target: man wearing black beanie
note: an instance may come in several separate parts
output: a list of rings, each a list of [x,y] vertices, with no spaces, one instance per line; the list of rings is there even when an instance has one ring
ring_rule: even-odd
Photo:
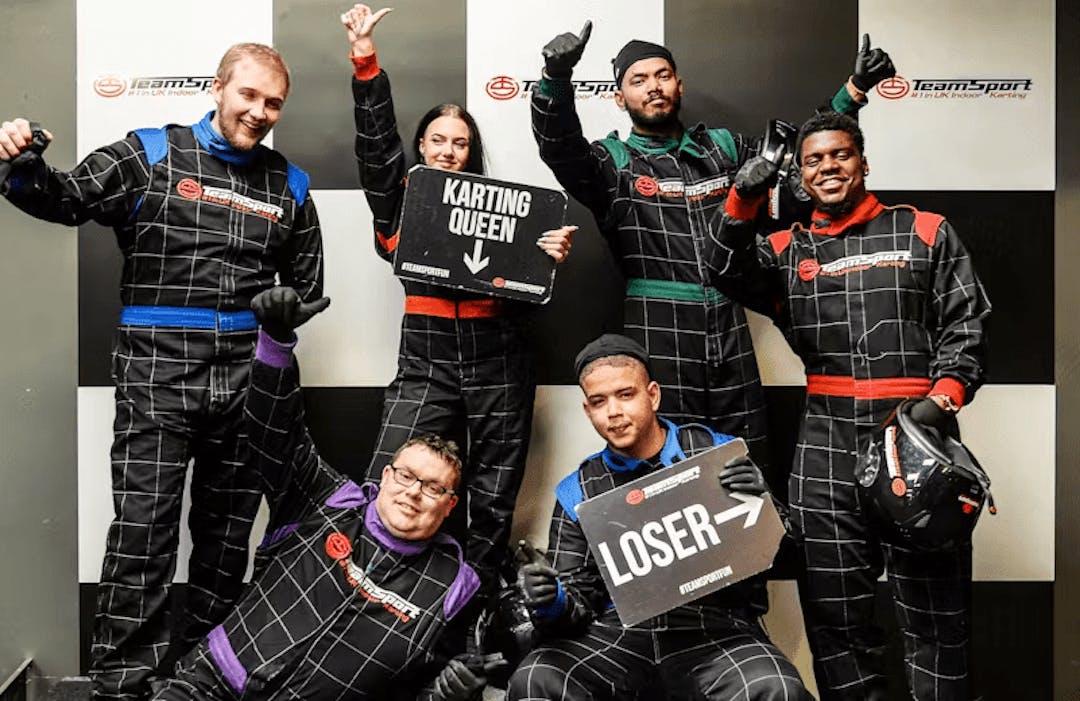
[[[578,520],[576,505],[733,439],[699,424],[678,425],[657,414],[662,391],[650,375],[651,360],[640,344],[624,335],[606,334],[588,344],[575,358],[575,372],[584,395],[583,410],[606,444],[603,450],[584,459],[579,467],[558,483],[546,557],[533,551],[519,575],[526,602],[542,641],[526,656],[512,676],[507,691],[507,701],[627,701],[651,698],[764,701],[806,701],[811,699],[795,667],[769,639],[757,620],[767,608],[764,577],[753,576],[632,626],[623,626]],[[754,463],[745,457],[731,461],[719,475],[720,484],[730,491],[758,495],[768,493],[763,475]]]
[[[745,437],[758,461],[764,461],[766,419],[763,393],[744,310],[709,286],[700,252],[707,250],[710,223],[719,219],[735,172],[759,151],[756,141],[724,129],[710,129],[701,124],[686,129],[679,118],[683,88],[672,54],[663,46],[638,40],[628,42],[613,60],[616,104],[630,115],[634,127],[625,142],[615,133],[590,145],[583,135],[575,107],[571,76],[588,40],[593,25],[588,21],[580,34],[563,33],[544,46],[545,74],[532,94],[532,126],[541,157],[569,193],[593,212],[600,230],[611,246],[627,282],[623,331],[644,346],[651,358],[652,374],[664,391],[663,413],[677,423],[702,422],[723,433]],[[865,104],[866,91],[896,72],[886,52],[869,47],[869,38],[864,36],[852,76],[828,104],[836,112],[853,113]]]

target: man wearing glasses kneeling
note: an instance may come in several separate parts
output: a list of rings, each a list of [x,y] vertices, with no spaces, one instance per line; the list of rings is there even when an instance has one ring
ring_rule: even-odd
[[[320,457],[305,424],[298,365],[293,355],[296,328],[330,305],[327,298],[306,304],[291,287],[275,287],[256,296],[252,303],[260,327],[245,410],[253,465],[260,474],[271,511],[266,535],[257,552],[253,578],[232,613],[177,665],[174,678],[158,683],[154,699],[264,699],[277,698],[342,699],[423,699],[431,701],[465,701],[478,693],[486,682],[482,658],[449,658],[438,644],[449,621],[461,612],[479,588],[478,575],[462,560],[460,544],[438,530],[457,502],[461,467],[456,444],[433,435],[417,436],[400,447],[382,472],[380,485],[359,485],[327,465]]]

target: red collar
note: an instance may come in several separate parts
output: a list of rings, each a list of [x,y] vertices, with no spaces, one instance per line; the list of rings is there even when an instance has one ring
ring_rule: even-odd
[[[815,210],[811,220],[810,232],[814,234],[834,236],[842,233],[849,227],[867,222],[877,216],[884,208],[873,194],[868,192],[862,202],[847,215],[835,221],[831,220],[830,216]]]

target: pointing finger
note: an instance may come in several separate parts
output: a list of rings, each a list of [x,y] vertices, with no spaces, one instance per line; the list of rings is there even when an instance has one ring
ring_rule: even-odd
[[[860,53],[868,53],[870,46],[870,38],[868,33],[864,33],[860,50]]]

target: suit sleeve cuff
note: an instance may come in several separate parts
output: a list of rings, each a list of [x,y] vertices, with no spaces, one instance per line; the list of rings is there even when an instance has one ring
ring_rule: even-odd
[[[928,396],[941,394],[949,396],[958,407],[963,407],[966,393],[965,387],[958,381],[949,377],[944,377],[936,381],[928,392]]]
[[[555,601],[549,606],[535,609],[534,614],[539,617],[546,618],[556,618],[562,615],[566,609],[566,594],[560,580],[556,579],[557,589],[557,596]]]
[[[832,109],[838,113],[843,114],[852,115],[864,106],[864,102],[860,102],[853,98],[848,90],[846,82],[836,93],[831,102]]]
[[[292,362],[293,350],[296,345],[296,338],[288,343],[282,343],[277,341],[260,328],[255,354],[257,360],[269,366],[277,368],[288,368]]]
[[[731,218],[743,221],[750,221],[755,219],[761,204],[766,199],[764,195],[749,199],[745,199],[739,196],[734,186],[732,186],[725,201],[725,213]]]
[[[380,68],[377,59],[377,54],[373,53],[369,56],[357,56],[349,54],[354,68],[354,75],[356,79],[366,81],[374,78],[380,73]]]

